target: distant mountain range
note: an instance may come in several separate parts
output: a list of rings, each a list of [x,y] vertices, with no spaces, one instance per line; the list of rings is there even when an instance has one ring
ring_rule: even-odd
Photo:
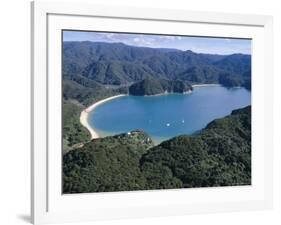
[[[185,51],[174,49],[153,48],[129,46],[122,43],[109,43],[84,41],[85,42],[63,42],[63,78],[71,80],[77,80],[77,77],[83,77],[87,80],[91,80],[103,85],[128,85],[149,78],[175,80],[181,80],[192,84],[203,83],[218,83],[228,87],[239,86],[243,86],[250,90],[251,86],[251,56],[243,54],[221,55],[196,53],[189,50]]]

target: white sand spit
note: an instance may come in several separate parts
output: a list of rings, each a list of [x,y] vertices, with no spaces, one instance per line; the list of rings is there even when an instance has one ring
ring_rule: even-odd
[[[213,86],[221,86],[221,84],[195,84],[191,86],[194,88],[199,87]]]

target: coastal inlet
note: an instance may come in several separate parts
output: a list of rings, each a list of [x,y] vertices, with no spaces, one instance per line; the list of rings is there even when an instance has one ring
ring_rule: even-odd
[[[155,143],[159,143],[172,137],[184,134],[191,134],[200,130],[213,120],[230,114],[232,110],[244,107],[251,104],[251,92],[243,88],[227,88],[220,86],[209,86],[196,86],[191,94],[170,94],[154,96],[134,96],[120,95],[109,98],[96,103],[82,112],[80,119],[81,123],[91,132],[92,138],[102,137],[127,132],[138,129],[145,131],[151,136]]]

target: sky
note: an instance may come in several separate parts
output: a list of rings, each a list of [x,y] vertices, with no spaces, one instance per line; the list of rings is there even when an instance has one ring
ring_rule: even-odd
[[[221,54],[225,55],[237,53],[251,54],[251,40],[245,39],[214,38],[206,37],[177,36],[167,35],[157,35],[139,34],[117,33],[102,32],[84,31],[63,31],[63,41],[91,41],[96,42],[123,43],[127,45],[148,47],[157,48],[173,48],[183,50],[190,50],[197,53]]]

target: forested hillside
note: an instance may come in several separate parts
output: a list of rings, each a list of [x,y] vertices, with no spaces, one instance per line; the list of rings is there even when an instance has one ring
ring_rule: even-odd
[[[64,42],[63,47],[63,76],[73,80],[78,74],[102,84],[122,85],[136,82],[148,78],[163,78],[171,80],[182,80],[194,83],[219,83],[226,86],[246,86],[245,82],[250,77],[251,61],[251,56],[242,54],[224,55],[198,54],[189,50],[184,51],[169,49],[168,50],[162,49],[130,46],[120,43],[107,43],[83,41],[85,42]]]

